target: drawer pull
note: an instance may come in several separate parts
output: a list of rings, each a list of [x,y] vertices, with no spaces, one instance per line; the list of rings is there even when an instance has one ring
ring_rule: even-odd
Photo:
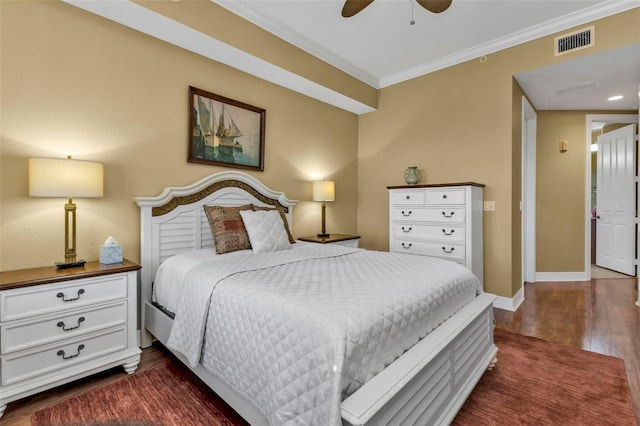
[[[79,316],[77,325],[73,327],[66,327],[65,323],[61,321],[57,323],[57,327],[63,328],[61,329],[64,331],[70,331],[76,329],[80,327],[81,323],[85,321],[85,319],[84,317],[80,317]]]
[[[443,234],[449,236],[454,234],[455,230],[453,229],[451,229],[451,231],[447,233],[448,232],[444,229],[442,229]]]
[[[69,359],[74,358],[80,355],[81,350],[82,350],[86,347],[84,346],[86,345],[82,344],[78,346],[77,353],[72,355],[66,356],[64,350],[59,350],[57,353],[57,355],[62,357],[62,358],[66,360]]]
[[[85,290],[83,289],[79,289],[75,298],[65,298],[65,294],[61,292],[57,293],[56,297],[59,298],[61,298],[63,302],[66,302],[78,300],[83,293],[84,295]]]
[[[447,197],[446,193],[445,195],[444,193],[442,196],[443,199],[446,199]]]
[[[412,213],[412,211],[408,211],[406,214],[405,211],[401,211],[402,215],[406,217],[409,217]]]
[[[409,243],[409,244],[405,246],[405,243],[404,242],[402,243],[401,244],[404,249],[410,249],[412,247],[412,243]]]
[[[406,198],[408,200],[410,200],[411,196],[410,198],[410,195],[407,195]]]
[[[402,231],[406,233],[409,233],[412,229],[412,227],[410,227],[407,229],[406,230],[404,226],[400,228],[402,229]]]
[[[453,252],[456,249],[453,247],[449,250],[447,250],[443,245],[442,249],[444,252],[449,254]]]
[[[453,217],[453,216],[455,212],[451,212],[449,215],[445,214],[447,213],[443,211],[442,214],[445,218],[449,218]]]

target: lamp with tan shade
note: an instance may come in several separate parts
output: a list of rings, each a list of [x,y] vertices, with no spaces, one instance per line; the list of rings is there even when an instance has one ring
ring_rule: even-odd
[[[64,262],[56,262],[56,266],[60,269],[72,267],[83,266],[86,261],[77,259],[76,248],[76,206],[72,198],[97,198],[103,196],[103,164],[98,162],[75,160],[70,157],[66,159],[52,158],[29,158],[29,195],[33,197],[44,197],[69,198],[64,208],[65,212],[65,255]]]

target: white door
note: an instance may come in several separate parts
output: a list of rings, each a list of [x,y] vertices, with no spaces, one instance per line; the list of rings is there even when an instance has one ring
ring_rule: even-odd
[[[626,274],[635,276],[634,260],[635,256],[635,161],[635,124],[631,125],[598,136],[597,141],[598,146],[597,157],[597,205],[596,246],[596,265]]]

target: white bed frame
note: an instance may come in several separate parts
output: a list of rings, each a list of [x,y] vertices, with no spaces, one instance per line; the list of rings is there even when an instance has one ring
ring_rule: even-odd
[[[490,369],[495,365],[497,349],[493,341],[493,297],[485,292],[428,335],[342,403],[342,416],[344,425],[392,425],[405,424],[438,425],[450,423],[486,369]],[[166,346],[173,320],[151,303],[152,283],[159,264],[170,256],[183,252],[214,246],[203,205],[237,206],[249,203],[262,206],[276,205],[284,208],[292,232],[292,212],[296,202],[287,198],[284,193],[271,190],[251,175],[233,171],[217,173],[188,186],[166,188],[158,197],[139,197],[135,199],[141,210],[141,314],[143,323],[141,341],[143,347],[148,347],[154,337]],[[192,371],[252,425],[267,425],[268,421],[253,403],[236,394],[229,386],[199,365]],[[176,354],[184,362],[184,358]]]

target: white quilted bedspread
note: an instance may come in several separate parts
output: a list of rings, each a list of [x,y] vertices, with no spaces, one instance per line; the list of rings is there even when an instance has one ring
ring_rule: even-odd
[[[185,280],[185,289],[178,306],[168,346],[185,355],[193,367],[199,363],[227,383],[247,400],[252,401],[273,425],[340,425],[340,402],[481,292],[481,285],[472,273],[461,265],[431,257],[361,250],[332,245],[307,245],[288,250],[235,256],[232,263],[223,256],[214,256],[210,260],[191,269]]]

